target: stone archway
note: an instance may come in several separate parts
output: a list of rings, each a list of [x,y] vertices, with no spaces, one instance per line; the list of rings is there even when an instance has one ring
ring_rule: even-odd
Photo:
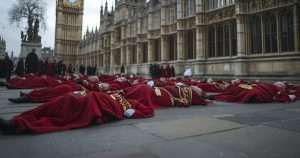
[[[27,55],[25,62],[25,72],[28,73],[37,73],[38,71],[38,65],[39,59],[36,53],[35,54],[35,50],[31,50],[33,51]]]

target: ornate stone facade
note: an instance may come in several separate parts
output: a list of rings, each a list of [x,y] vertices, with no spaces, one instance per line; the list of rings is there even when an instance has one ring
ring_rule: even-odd
[[[79,47],[81,39],[82,33],[83,16],[84,0],[57,0],[56,13],[56,19],[55,42],[55,55],[59,60],[63,59],[66,64],[73,64],[76,62],[76,58],[79,53]]]
[[[115,0],[115,10],[109,11],[107,5],[101,9],[101,16],[100,27],[86,32],[80,44],[80,49],[77,59],[77,65],[96,66],[100,73],[120,73],[121,66],[125,66],[127,73],[133,73],[141,75],[148,75],[150,64],[156,63],[174,65],[178,75],[182,75],[185,68],[191,68],[197,77],[232,78],[292,80],[300,80],[300,39],[299,0],[293,0],[151,0],[147,2],[143,0]]]
[[[0,59],[4,59],[6,54],[6,42],[0,35]]]

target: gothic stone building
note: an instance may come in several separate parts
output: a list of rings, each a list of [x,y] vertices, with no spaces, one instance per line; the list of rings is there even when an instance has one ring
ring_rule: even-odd
[[[79,55],[79,47],[81,39],[82,33],[83,16],[84,0],[56,0],[56,17],[55,40],[55,55],[58,60],[63,60],[67,64],[74,64],[76,61],[76,57],[78,53]]]
[[[141,75],[148,75],[150,65],[155,63],[164,65],[168,64],[174,66],[178,75],[182,75],[186,68],[192,68],[194,75],[200,77],[257,79],[300,80],[300,15],[299,0],[152,0],[148,1],[142,0],[115,0],[115,9],[109,10],[106,5],[101,11],[100,27],[86,32],[80,44],[80,51],[76,57],[77,65],[95,66],[99,68],[99,73],[120,73],[120,67],[125,66],[126,72]]]
[[[5,39],[0,36],[0,59],[4,59],[6,54],[6,41],[4,40]]]

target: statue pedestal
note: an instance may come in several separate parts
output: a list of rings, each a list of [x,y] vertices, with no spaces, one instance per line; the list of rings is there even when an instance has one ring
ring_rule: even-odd
[[[5,53],[0,52],[0,60],[4,60],[5,58]]]
[[[20,57],[21,58],[25,59],[29,53],[31,53],[34,49],[36,54],[39,58],[40,60],[41,58],[42,45],[41,42],[35,43],[37,42],[22,42],[21,46],[21,50]]]

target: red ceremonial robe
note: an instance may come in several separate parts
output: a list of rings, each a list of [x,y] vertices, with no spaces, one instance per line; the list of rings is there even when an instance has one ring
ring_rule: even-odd
[[[136,100],[146,106],[151,107],[155,109],[163,107],[171,107],[172,105],[171,97],[169,93],[163,88],[159,88],[161,93],[162,94],[158,96],[153,88],[145,84],[140,84],[138,85],[124,89],[125,94],[125,98],[133,99]]]
[[[216,85],[209,83],[198,83],[194,86],[196,86],[202,89],[203,91],[211,93],[219,93],[223,91],[223,90],[216,86]]]
[[[179,98],[177,87],[173,86],[161,87],[157,87],[153,88],[147,85],[136,85],[138,86],[128,88],[124,90],[126,94],[125,95],[126,98],[134,99],[138,101],[147,106],[154,107],[152,108],[168,107],[177,106],[181,106],[183,105],[178,105],[174,102],[172,101],[174,96],[175,97]],[[200,96],[196,93],[192,91],[192,100],[191,105],[202,105],[207,105],[207,102]],[[186,105],[186,106],[190,106],[190,105]]]
[[[40,89],[36,89],[27,94],[26,94],[23,96],[27,98],[32,102],[46,102],[52,100],[52,99],[63,95],[71,92],[80,90],[80,86],[75,84],[71,85],[73,84],[64,84],[53,87],[46,88]]]
[[[272,84],[262,83],[258,83],[260,84],[249,85],[241,84],[237,86],[234,89],[233,87],[227,90],[223,93],[215,96],[215,99],[219,101],[231,102],[250,103],[267,103],[275,101],[278,102],[288,102],[290,101],[288,96],[283,89],[281,89],[276,86]]]
[[[23,78],[20,77],[9,80],[7,84],[7,88],[12,89],[29,89],[40,88],[47,87],[56,86],[60,84],[59,81],[52,77],[46,76],[48,77],[44,77],[33,75],[29,75]]]
[[[38,107],[32,110],[23,113],[13,118],[12,123],[17,127],[17,133],[31,132],[32,133],[45,133],[57,131],[67,130],[85,127],[95,123],[99,124],[123,119],[123,115],[124,113],[123,108],[120,103],[116,101],[110,96],[104,93],[98,92],[92,92],[84,96],[70,94],[58,97],[49,102],[45,103]],[[135,112],[132,118],[141,118],[152,117],[154,114],[153,109],[148,108],[137,102],[133,100],[128,100]]]

